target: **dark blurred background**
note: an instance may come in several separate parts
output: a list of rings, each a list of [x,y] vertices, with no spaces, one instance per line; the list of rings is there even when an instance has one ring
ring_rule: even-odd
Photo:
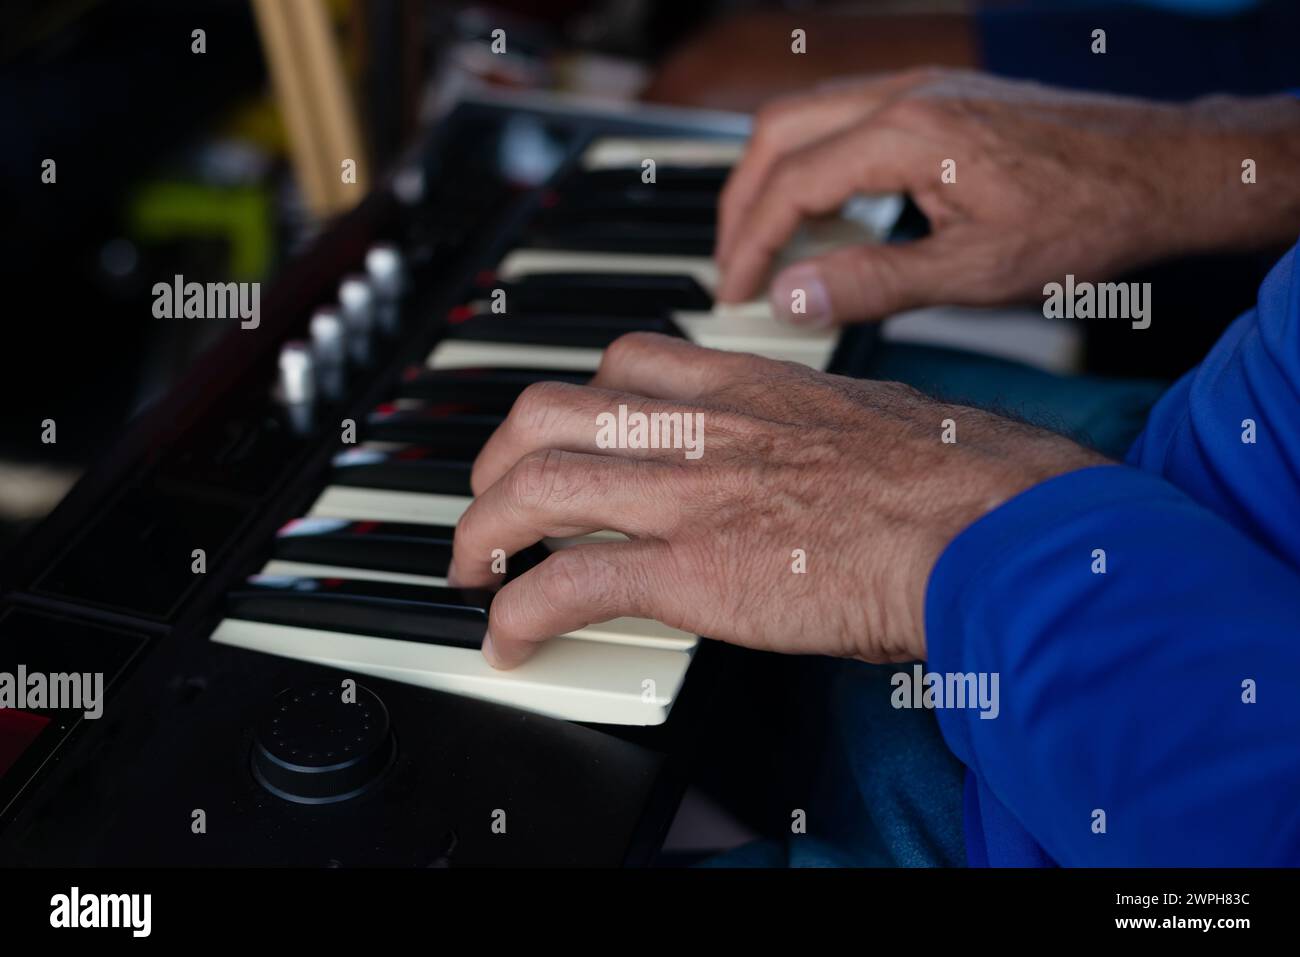
[[[324,215],[303,199],[251,5],[241,0],[12,0],[4,5],[0,47],[0,267],[6,292],[0,345],[0,551],[49,510],[132,416],[167,392],[225,325],[153,320],[152,283],[178,273],[210,281],[274,281],[277,271],[341,210]],[[766,98],[835,76],[931,63],[974,67],[1066,85],[1177,99],[1215,91],[1268,92],[1300,86],[1300,3],[1241,0],[1154,0],[1138,3],[964,3],[942,2],[774,3],[703,0],[687,4],[605,0],[466,5],[420,0],[324,0],[360,125],[367,169],[383,172],[461,92],[487,86],[545,89],[622,102],[644,100],[748,111]],[[1228,320],[1246,305],[1269,260],[1263,256],[1161,267],[1193,273],[1180,331],[1154,328],[1139,353],[1109,349],[1103,332],[1090,331],[1080,367],[1103,374],[1172,378],[1191,365]],[[1103,59],[1089,55],[1085,38],[1100,23],[1111,33],[1111,52]],[[784,56],[795,26],[814,38],[807,57]],[[497,26],[509,30],[508,56],[487,54],[488,36]],[[57,444],[39,441],[44,419],[58,423]],[[41,183],[42,161],[56,160],[57,182]],[[195,29],[204,30],[205,52],[193,52]]]
[[[161,396],[226,324],[157,321],[151,315],[152,283],[178,273],[204,281],[272,281],[282,264],[327,224],[308,207],[295,179],[284,122],[276,105],[252,4],[236,0],[30,0],[5,4],[0,39],[0,223],[0,267],[6,284],[5,333],[0,350],[0,550],[45,513],[131,416]],[[474,85],[573,87],[585,82],[626,98],[643,83],[640,66],[705,11],[701,6],[667,18],[647,5],[548,4],[542,16],[416,0],[326,1],[358,116],[368,168],[383,171],[412,140],[425,112]],[[484,59],[482,42],[496,25],[509,26],[509,57]],[[39,441],[44,419],[56,421],[57,443]],[[55,159],[55,183],[41,182],[42,162]],[[195,29],[204,30],[204,53],[193,52]],[[591,51],[579,61],[570,50]]]

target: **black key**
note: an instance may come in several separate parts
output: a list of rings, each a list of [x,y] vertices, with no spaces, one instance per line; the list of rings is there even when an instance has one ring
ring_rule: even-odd
[[[559,195],[538,212],[535,223],[543,227],[582,223],[604,223],[715,226],[717,218],[717,197],[711,193],[668,192],[650,184],[616,191],[568,192]]]
[[[334,457],[331,481],[337,485],[437,494],[472,496],[470,478],[472,463],[471,459],[448,457],[445,445],[442,449],[408,444],[393,450],[375,450],[362,447],[341,452]]]
[[[340,578],[346,574],[341,569],[351,568],[445,577],[450,565],[455,529],[451,526],[348,520],[312,516],[291,521],[278,532],[273,547],[273,558],[283,560],[340,567]],[[507,580],[525,572],[549,556],[549,550],[540,543],[522,550],[509,558]]]
[[[706,312],[712,308],[713,300],[694,278],[688,275],[597,272],[556,272],[530,274],[514,282],[505,283],[492,281],[485,284],[484,293],[500,287],[506,291],[506,312],[584,315],[604,315],[650,317],[663,316],[673,310]]]
[[[253,576],[228,594],[229,617],[266,623],[469,648],[480,648],[487,625],[491,593],[483,591],[383,582],[288,576],[258,576]]]
[[[731,167],[719,166],[668,166],[657,164],[654,188],[667,192],[701,192],[715,196],[720,194],[731,171]],[[641,180],[642,170],[639,165],[632,168],[603,169],[578,172],[565,180],[559,192],[561,197],[571,192],[602,191],[615,190],[629,186],[644,185]]]
[[[419,365],[406,370],[398,387],[397,397],[421,399],[433,403],[446,404],[459,410],[506,413],[523,390],[536,382],[557,381],[584,384],[591,378],[590,372],[530,369],[467,368],[442,370],[432,370]]]
[[[274,542],[273,557],[280,560],[445,577],[451,561],[454,528],[447,526],[379,522],[310,517],[290,522],[280,530]]]
[[[711,225],[685,225],[650,223],[620,223],[539,224],[526,233],[525,245],[536,248],[615,253],[632,253],[653,255],[712,256],[716,243],[716,228]]]
[[[365,438],[369,440],[416,444],[431,447],[448,460],[472,460],[503,420],[502,415],[482,413],[461,413],[432,403],[420,408],[407,409],[382,406],[366,417]]]
[[[672,321],[665,316],[645,317],[606,317],[600,316],[576,317],[512,313],[508,315],[482,313],[448,324],[446,338],[488,342],[504,342],[604,349],[617,338],[629,332],[644,331],[680,336],[680,331]]]

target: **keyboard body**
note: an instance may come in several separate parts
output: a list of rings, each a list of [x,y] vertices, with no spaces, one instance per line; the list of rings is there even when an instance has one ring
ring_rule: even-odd
[[[397,667],[340,668],[220,640],[234,608],[264,608],[264,594],[246,595],[251,576],[324,574],[291,550],[277,553],[277,531],[304,517],[400,522],[402,517],[322,511],[323,492],[338,473],[339,431],[347,419],[401,440],[406,420],[376,423],[375,414],[454,337],[450,325],[484,282],[519,281],[523,272],[487,275],[523,245],[549,200],[548,186],[580,167],[589,144],[602,137],[737,138],[745,131],[737,118],[665,110],[631,117],[516,98],[462,103],[440,123],[395,178],[322,235],[264,296],[260,327],[233,330],[197,364],[185,383],[106,444],[105,455],[0,572],[0,672],[103,673],[106,687],[102,718],[90,719],[73,710],[0,711],[4,732],[25,742],[0,765],[0,865],[239,865],[344,866],[611,865],[647,863],[660,843],[679,799],[691,743],[726,704],[711,693],[727,651],[703,642],[651,655],[689,655],[689,678],[643,721],[574,720],[403,679]],[[406,260],[401,322],[304,432],[274,392],[281,346],[304,336],[314,309],[334,298],[341,278],[358,270],[377,242],[395,244]],[[333,764],[314,754],[310,782],[288,754],[349,741]],[[341,716],[326,699],[347,680],[362,699],[364,720],[353,706]],[[425,587],[389,579],[376,589]],[[283,720],[303,737],[286,744]],[[534,342],[527,365],[548,346]]]

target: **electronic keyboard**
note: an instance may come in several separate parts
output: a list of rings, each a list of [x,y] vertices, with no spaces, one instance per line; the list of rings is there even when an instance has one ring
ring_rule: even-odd
[[[838,346],[835,333],[779,323],[764,300],[730,307],[714,302],[717,273],[712,261],[717,195],[744,145],[741,120],[667,109],[622,116],[530,101],[462,103],[372,198],[327,231],[271,290],[257,330],[233,328],[183,385],[130,427],[4,570],[0,665],[104,674],[109,693],[100,721],[55,709],[26,715],[24,748],[0,765],[0,863],[617,863],[646,859],[668,822],[675,794],[665,768],[709,702],[677,715],[707,657],[698,637],[649,620],[619,618],[554,638],[516,670],[494,671],[479,652],[492,594],[447,585],[453,528],[472,499],[469,470],[479,449],[529,384],[550,380],[585,383],[614,339],[639,329],[826,368]],[[897,197],[881,197],[866,216],[807,231],[787,253],[791,259],[838,241],[882,241],[900,212]],[[519,575],[557,549],[618,534],[602,532],[571,541],[547,541],[510,558],[509,575]],[[519,822],[515,840],[493,840],[486,816],[509,805]],[[584,835],[561,840],[566,820]],[[200,809],[211,831],[191,829]]]

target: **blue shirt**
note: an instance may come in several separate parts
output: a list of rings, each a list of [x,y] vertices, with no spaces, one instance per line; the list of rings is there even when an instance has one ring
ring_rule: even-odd
[[[935,566],[927,590],[926,621],[930,672],[998,672],[1001,710],[991,721],[972,708],[937,711],[945,741],[968,769],[964,831],[972,865],[1300,865],[1300,261],[1294,246],[1262,282],[1256,307],[1237,319],[1201,364],[1163,396],[1123,464],[1069,472],[1030,489],[978,520],[949,545]]]
[[[1300,5],[1291,0],[1147,0],[1153,8],[1126,2],[1063,2],[1059,0],[1000,0],[977,5],[975,24],[984,68],[997,75],[1038,80],[1053,85],[1178,101],[1209,93],[1266,94],[1300,85],[1300,57],[1296,57],[1296,37],[1300,30]],[[1106,53],[1093,53],[1093,30],[1106,30]]]

